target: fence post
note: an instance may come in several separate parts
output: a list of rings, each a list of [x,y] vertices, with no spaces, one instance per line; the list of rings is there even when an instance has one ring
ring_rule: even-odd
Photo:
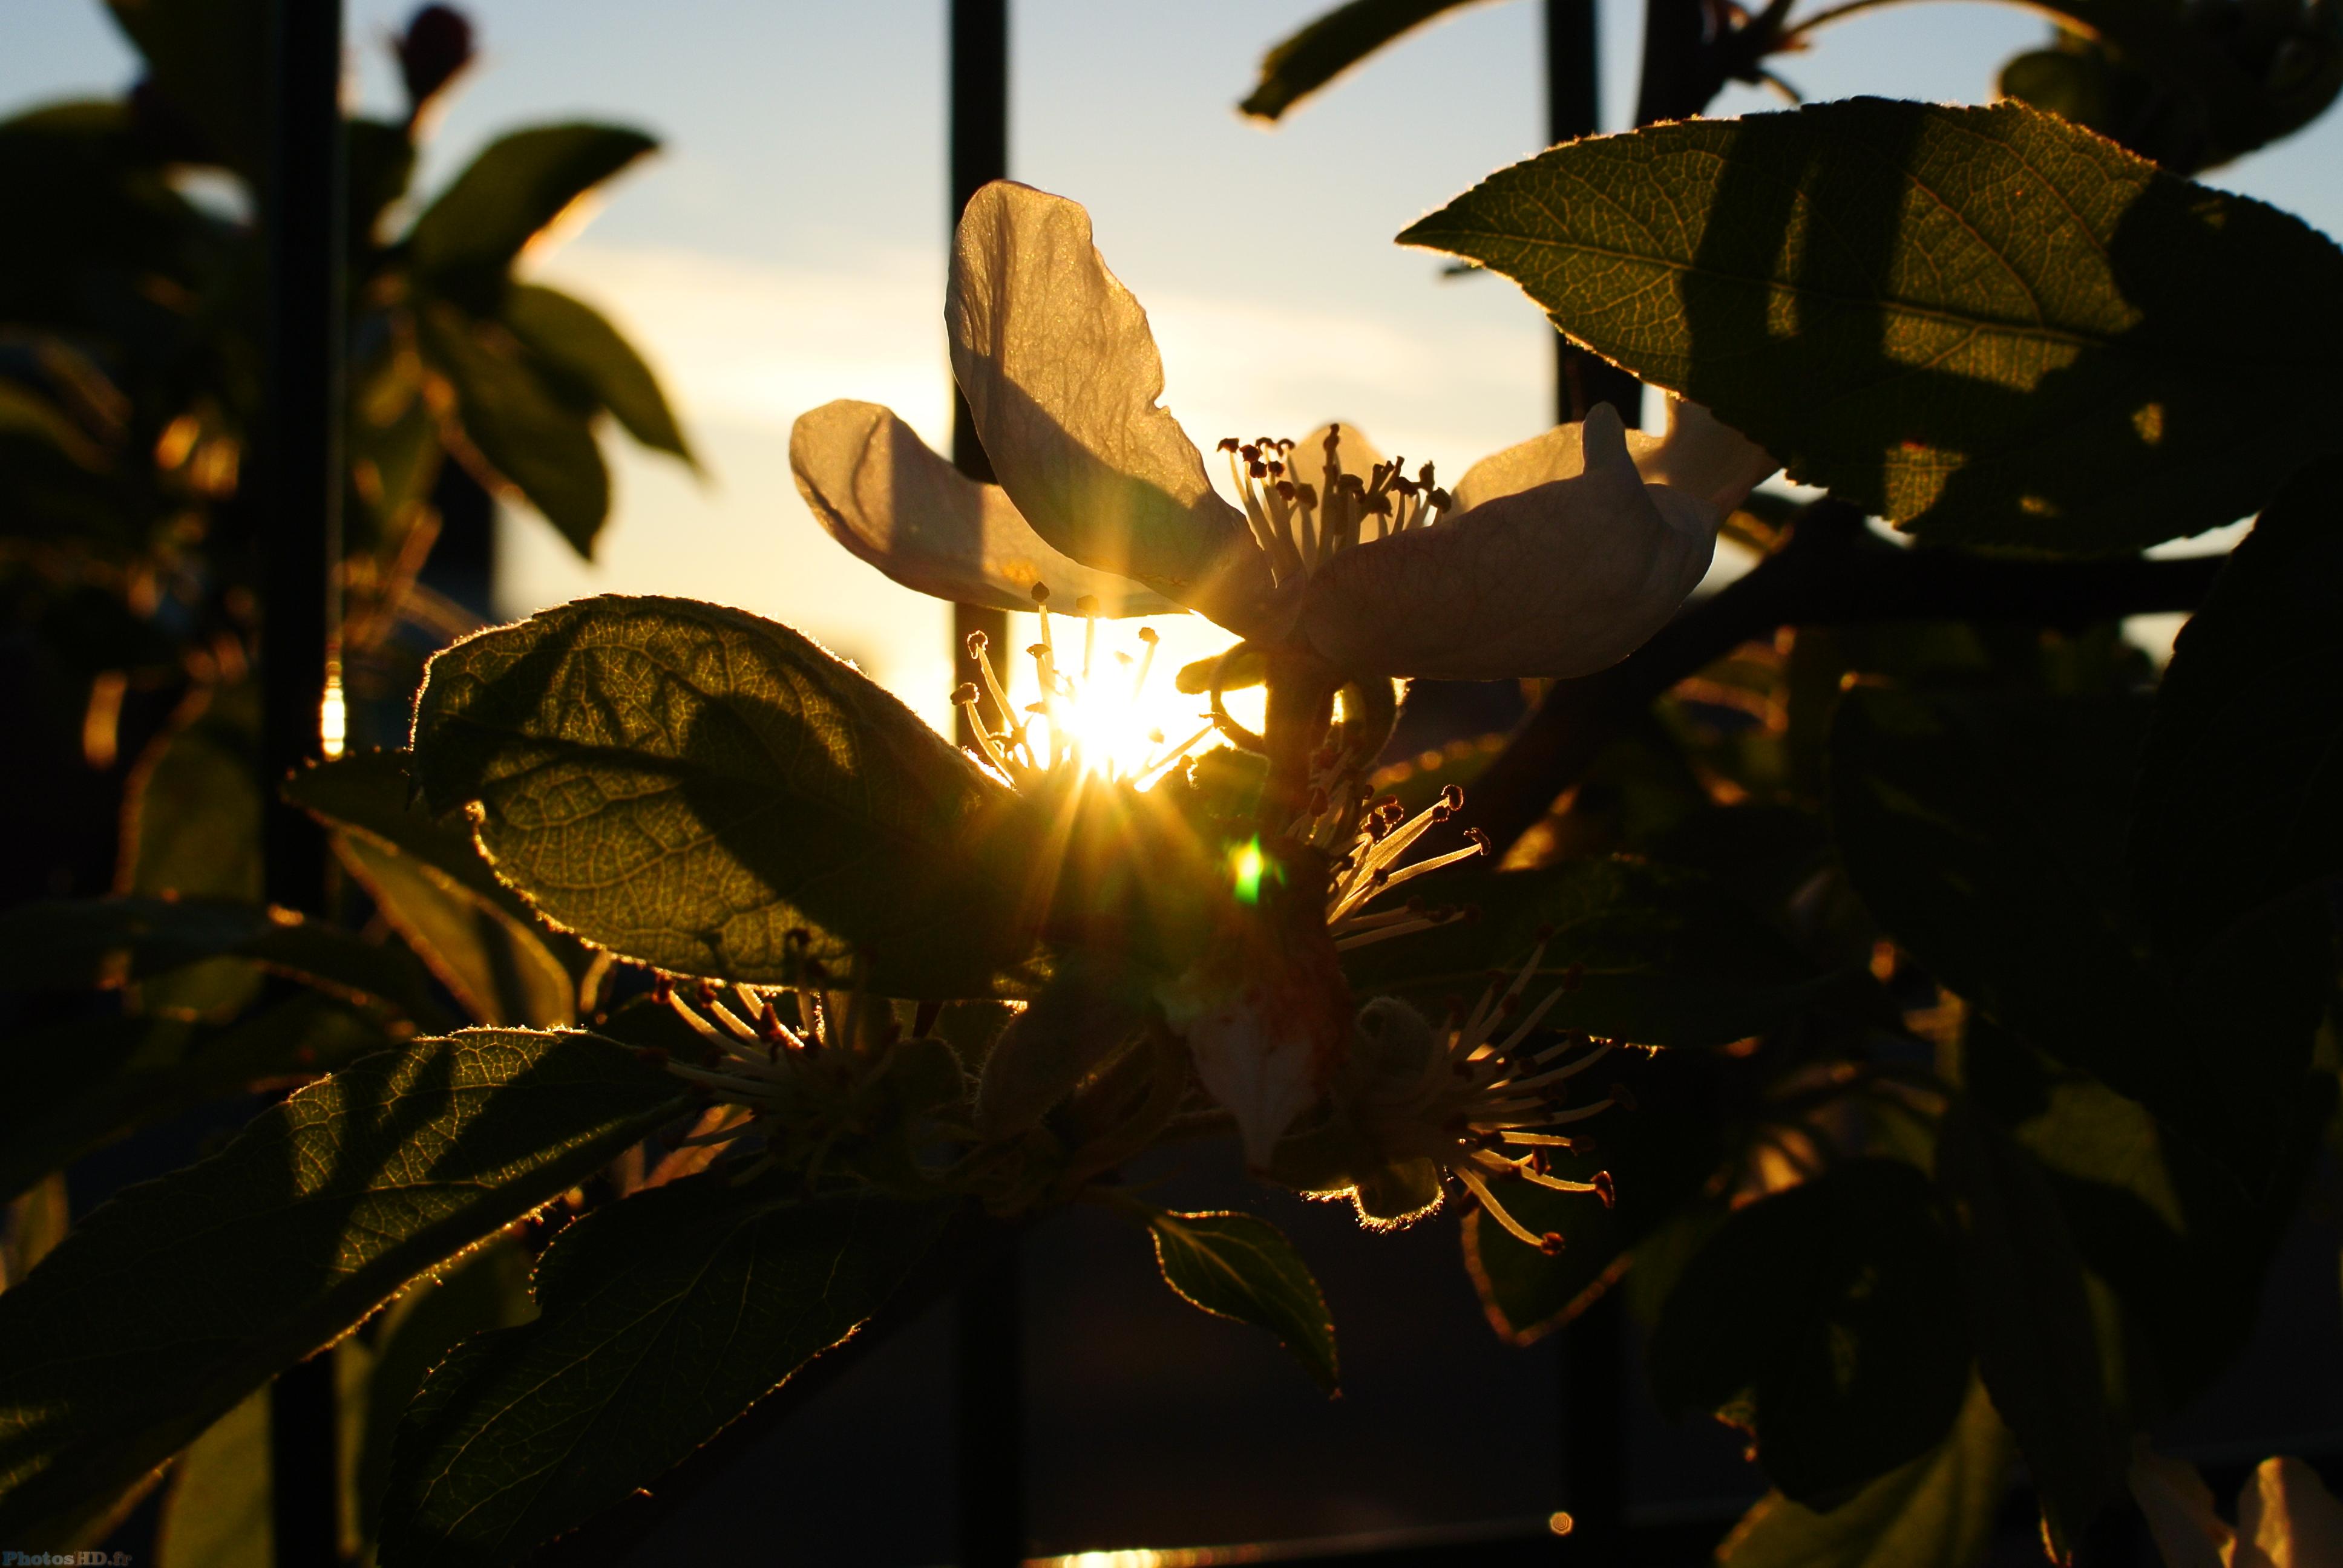
[[[961,1284],[957,1305],[955,1434],[960,1568],[1011,1568],[1024,1562],[1026,1548],[1022,1326],[1019,1248],[1013,1238],[990,1255]],[[1008,128],[1008,0],[950,0],[950,220],[955,226],[968,201],[985,183],[1006,176]],[[959,604],[953,613],[953,658],[959,664],[972,633],[983,632],[996,673],[1007,680],[1007,616],[996,610]],[[988,483],[995,477],[963,397],[955,387],[951,458],[964,474]],[[960,744],[974,744],[965,711],[959,717]]]
[[[288,772],[322,755],[328,725],[339,743],[339,713],[327,714],[328,687],[338,700],[339,566],[341,552],[341,432],[346,208],[340,104],[343,30],[342,0],[277,0],[272,31],[271,117],[263,210],[268,271],[264,407],[254,477],[260,542],[265,890],[272,902],[314,914],[326,914],[327,855],[322,832],[306,815],[280,802],[277,785]],[[339,1562],[337,1433],[333,1356],[322,1353],[282,1374],[272,1386],[270,1442],[275,1561],[282,1568],[318,1568]]]

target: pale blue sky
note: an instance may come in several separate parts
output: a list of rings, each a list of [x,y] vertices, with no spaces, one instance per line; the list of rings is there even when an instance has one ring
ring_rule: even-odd
[[[447,115],[424,176],[436,183],[501,127],[586,115],[642,125],[667,143],[664,156],[627,177],[588,229],[544,264],[548,275],[593,299],[636,333],[668,377],[712,472],[703,487],[663,461],[616,447],[618,510],[596,568],[580,568],[532,521],[508,528],[506,607],[514,611],[598,589],[693,593],[802,625],[932,710],[950,683],[940,609],[887,585],[820,537],[790,487],[784,448],[794,415],[833,396],[885,400],[940,440],[948,395],[940,323],[944,245],[942,0],[476,0],[485,58]],[[1233,113],[1263,48],[1332,0],[1012,0],[1012,174],[1088,204],[1106,257],[1151,310],[1165,353],[1169,404],[1199,439],[1355,420],[1383,447],[1450,469],[1538,428],[1547,415],[1550,341],[1539,314],[1502,279],[1439,282],[1437,259],[1389,243],[1409,220],[1542,143],[1536,4],[1492,0],[1406,41],[1269,132]],[[1782,72],[1815,99],[1861,93],[1983,102],[2001,60],[2044,35],[2046,23],[2011,5],[1942,0],[1886,9],[1843,25]],[[120,87],[132,62],[96,0],[9,0],[0,107]],[[2343,116],[2212,176],[2338,232],[2343,219]],[[351,0],[351,34],[364,101],[389,106],[395,85],[378,40],[412,8],[407,0]],[[1604,0],[1606,119],[1621,124],[1631,95],[1641,5]],[[1721,115],[1776,107],[1770,94],[1736,86],[1715,106]]]

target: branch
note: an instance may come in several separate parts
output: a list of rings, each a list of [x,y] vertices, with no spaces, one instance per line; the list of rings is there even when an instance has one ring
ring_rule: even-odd
[[[1671,688],[1748,641],[1771,636],[1777,628],[1937,619],[2015,623],[2073,629],[2133,614],[2194,609],[2226,558],[2046,561],[1993,557],[1926,547],[1900,548],[1870,536],[1855,508],[1827,498],[1805,508],[1788,544],[1715,596],[1692,605],[1628,659],[1595,674],[1556,684],[1471,790],[1460,819],[1505,846],[1545,816],[1554,799],[1582,778],[1602,749]]]

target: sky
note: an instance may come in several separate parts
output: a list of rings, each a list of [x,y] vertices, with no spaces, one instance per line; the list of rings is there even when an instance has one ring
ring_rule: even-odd
[[[885,402],[940,447],[950,403],[940,309],[946,251],[944,0],[473,0],[483,56],[440,123],[419,182],[433,190],[498,132],[568,117],[634,124],[661,138],[662,153],[621,178],[583,232],[533,265],[628,329],[661,374],[708,469],[704,479],[613,437],[616,512],[589,567],[529,516],[503,520],[498,608],[514,616],[588,592],[673,593],[719,600],[790,623],[852,658],[934,719],[955,680],[943,607],[895,588],[829,541],[807,514],[787,471],[788,427],[799,413],[837,397]],[[1391,244],[1407,222],[1543,145],[1539,14],[1535,0],[1486,0],[1406,39],[1269,130],[1235,114],[1263,50],[1332,0],[1011,0],[1011,175],[1088,205],[1102,254],[1149,310],[1167,364],[1167,404],[1203,447],[1224,434],[1298,433],[1332,417],[1357,424],[1383,448],[1454,471],[1548,421],[1551,329],[1515,288],[1494,276],[1443,280],[1440,258]],[[1926,0],[1852,18],[1779,68],[1813,100],[1865,93],[1941,101],[1987,102],[1999,62],[2046,35],[2037,15],[1983,0]],[[8,0],[0,111],[124,86],[136,66],[97,0]],[[2343,233],[2343,114],[2209,176]],[[363,106],[387,110],[399,101],[385,41],[412,3],[348,0],[353,91]],[[1601,0],[1605,128],[1623,126],[1631,106],[1641,5]],[[1769,92],[1735,85],[1711,110],[1731,116],[1781,106]],[[1212,643],[1193,628],[1171,636],[1166,660]]]

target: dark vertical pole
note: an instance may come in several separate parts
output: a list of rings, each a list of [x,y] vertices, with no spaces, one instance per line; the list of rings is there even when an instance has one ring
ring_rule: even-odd
[[[270,293],[265,369],[266,404],[254,477],[260,525],[266,890],[273,902],[322,914],[327,892],[327,848],[314,822],[277,800],[277,784],[289,771],[321,755],[324,704],[329,683],[338,686],[342,364],[345,204],[339,94],[342,65],[342,0],[277,0],[274,29],[273,112],[264,211]],[[271,1393],[271,1453],[275,1560],[280,1568],[323,1568],[338,1561],[337,1422],[331,1356],[320,1355],[280,1376]]]
[[[950,0],[950,171],[949,221],[955,226],[969,200],[983,185],[1008,176],[1008,30],[1007,0]],[[1007,679],[1007,618],[1002,612],[959,605],[954,613],[954,658],[963,661],[970,633],[984,632],[997,674]],[[964,396],[955,387],[951,457],[959,469],[972,477],[990,483],[995,476],[974,427]],[[973,734],[961,734],[961,744],[974,745]]]
[[[990,1257],[961,1286],[958,1302],[956,1429],[959,1568],[1014,1568],[1026,1555],[1022,1329],[1019,1252],[1012,1242]],[[1008,0],[950,0],[950,219],[954,225],[974,192],[1008,171]],[[1007,618],[1001,612],[962,605],[954,607],[954,658],[964,660],[970,633],[983,632],[996,669],[1006,679]],[[955,389],[951,457],[963,473],[987,482],[994,477],[963,397]],[[962,716],[962,744],[974,743]]]
[[[1563,1555],[1569,1563],[1607,1564],[1616,1562],[1623,1541],[1625,1488],[1623,1382],[1624,1326],[1615,1292],[1608,1292],[1563,1331],[1559,1346],[1561,1452],[1564,1508],[1574,1523]],[[1596,0],[1544,0],[1548,140],[1557,145],[1600,130],[1600,62]],[[1641,423],[1641,385],[1632,377],[1556,334],[1556,418],[1577,420],[1594,404],[1609,401],[1630,427]]]
[[[1600,60],[1596,0],[1544,0],[1544,32],[1549,144],[1558,144],[1597,133],[1600,128]],[[1608,401],[1630,428],[1641,424],[1641,385],[1634,377],[1556,335],[1556,418],[1564,423],[1579,419],[1595,404]]]

